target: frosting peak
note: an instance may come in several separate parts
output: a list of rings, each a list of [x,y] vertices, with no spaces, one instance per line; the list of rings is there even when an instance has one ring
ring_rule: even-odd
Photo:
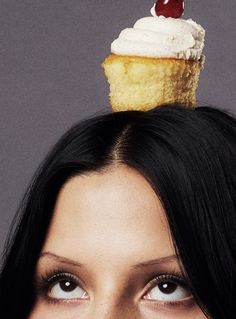
[[[152,57],[174,58],[192,60],[199,60],[201,57],[204,44],[205,30],[197,23],[190,19],[186,20],[182,19],[168,18],[161,16],[157,16],[153,7],[150,12],[154,15],[153,16],[141,18],[134,24],[133,28],[124,29],[120,34],[118,38],[111,43],[111,51],[116,54],[137,56]]]

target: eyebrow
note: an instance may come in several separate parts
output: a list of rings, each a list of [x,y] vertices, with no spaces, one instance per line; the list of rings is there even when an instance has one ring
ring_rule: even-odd
[[[174,262],[178,261],[178,256],[174,255],[172,255],[170,256],[163,257],[156,259],[147,261],[136,264],[133,266],[132,267],[133,269],[144,268],[150,266],[157,265],[155,266],[159,265],[159,266],[167,263]],[[64,257],[60,256],[50,252],[43,252],[40,254],[40,258],[48,257],[58,262],[67,264],[78,267],[84,267],[85,265],[78,262],[74,260]]]
[[[56,261],[62,263],[67,264],[78,267],[84,267],[85,265],[78,262],[74,260],[64,257],[60,256],[50,252],[43,252],[40,254],[40,258],[48,257],[55,260]]]
[[[136,269],[138,268],[142,268],[155,265],[156,266],[161,266],[161,265],[169,263],[178,261],[178,256],[174,255],[169,256],[163,257],[156,259],[147,261],[139,263],[133,266],[132,268]]]

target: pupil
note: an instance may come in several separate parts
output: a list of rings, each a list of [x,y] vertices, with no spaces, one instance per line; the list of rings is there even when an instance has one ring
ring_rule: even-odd
[[[63,291],[67,292],[71,292],[72,291],[76,288],[76,284],[72,282],[67,280],[68,281],[61,281],[60,283],[60,287]]]
[[[158,287],[162,293],[169,294],[171,294],[176,291],[177,287],[177,284],[169,282],[166,282],[159,284]]]

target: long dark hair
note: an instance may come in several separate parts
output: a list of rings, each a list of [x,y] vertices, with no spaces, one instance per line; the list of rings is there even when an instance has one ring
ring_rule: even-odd
[[[128,165],[139,171],[149,182],[162,202],[165,209],[176,250],[189,280],[194,296],[206,314],[212,318],[226,319],[235,318],[236,294],[236,136],[236,121],[233,117],[215,109],[204,107],[193,110],[175,106],[166,106],[147,112],[130,111],[104,115],[84,121],[76,125],[65,134],[51,151],[37,172],[21,204],[14,225],[15,225],[5,250],[0,280],[0,301],[2,318],[27,318],[33,306],[34,300],[34,276],[36,264],[45,239],[58,193],[63,184],[71,177],[89,171],[98,171],[107,166],[115,163]]]

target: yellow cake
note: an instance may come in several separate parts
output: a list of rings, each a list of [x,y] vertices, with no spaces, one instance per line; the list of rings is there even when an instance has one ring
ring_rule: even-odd
[[[110,85],[110,102],[114,111],[139,110],[148,110],[161,105],[175,103],[192,107],[196,104],[196,92],[200,71],[203,64],[203,60],[195,61],[179,59],[163,58],[152,58],[132,56],[126,56],[111,54],[105,60],[102,65]]]

